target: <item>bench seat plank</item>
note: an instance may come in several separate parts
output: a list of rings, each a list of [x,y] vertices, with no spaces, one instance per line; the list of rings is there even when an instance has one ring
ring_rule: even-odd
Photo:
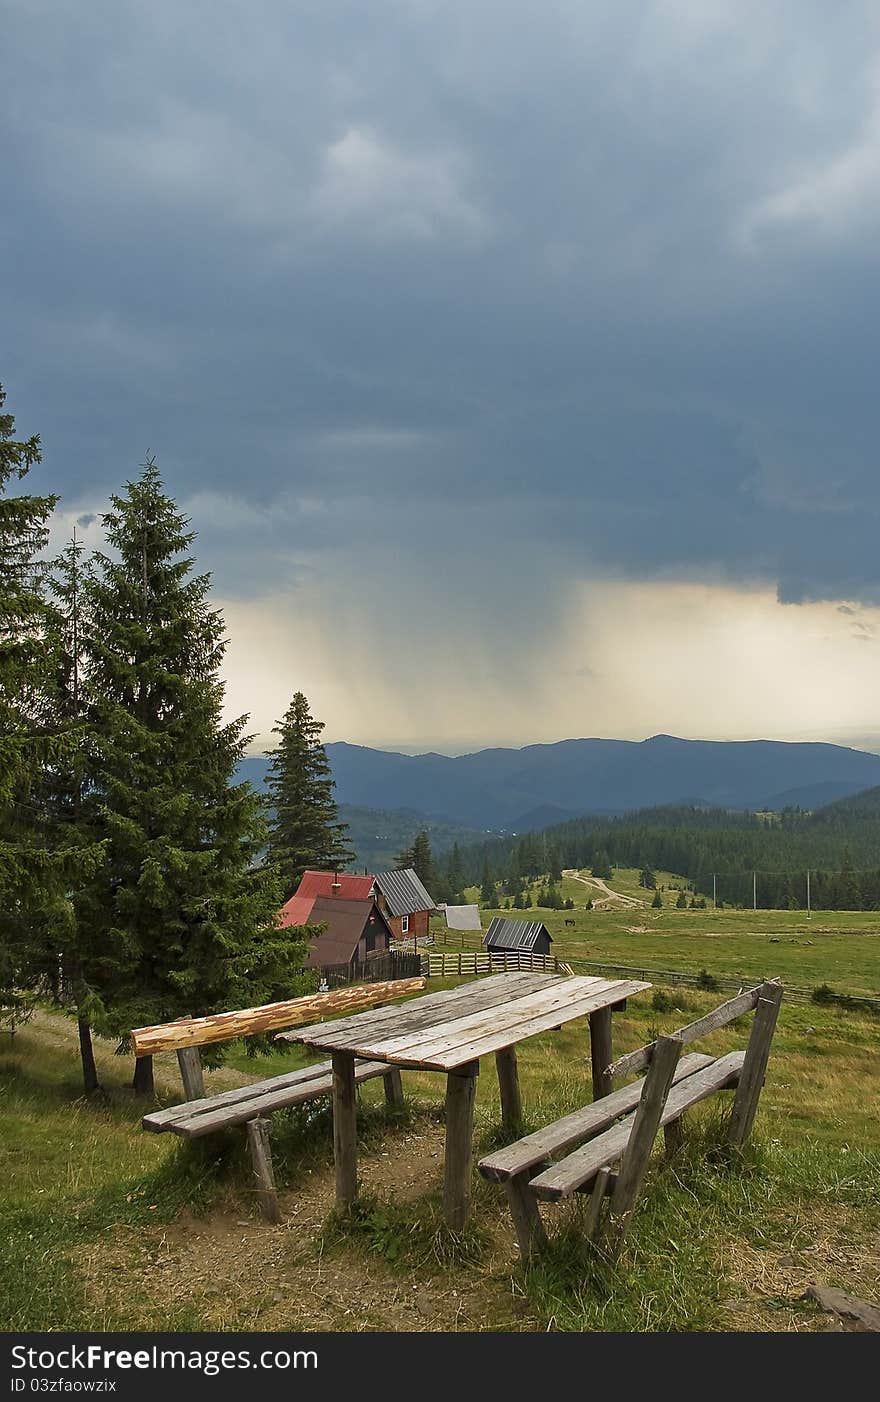
[[[262,1090],[277,1090],[298,1085],[330,1073],[332,1063],[326,1061],[275,1077],[253,1082],[229,1091],[180,1103],[145,1116],[143,1122],[144,1127],[155,1132],[166,1128],[176,1120],[209,1110],[232,1105],[251,1099]]]
[[[557,1200],[587,1185],[600,1169],[618,1161],[625,1152],[634,1120],[631,1116],[590,1141],[530,1181],[530,1189],[540,1200]],[[684,1111],[720,1090],[736,1084],[745,1058],[745,1051],[735,1051],[715,1060],[709,1065],[689,1075],[671,1087],[660,1121],[661,1127],[678,1118]]]
[[[145,1116],[142,1122],[144,1128],[158,1133],[169,1131],[187,1138],[196,1138],[223,1128],[232,1127],[280,1109],[306,1102],[332,1092],[332,1071],[329,1062],[297,1072],[255,1083],[221,1095],[172,1107],[171,1111],[161,1111]],[[390,1067],[380,1062],[362,1062],[355,1065],[355,1079],[357,1083],[388,1073]]]
[[[479,1164],[479,1172],[489,1180],[503,1182],[557,1154],[564,1152],[592,1135],[609,1127],[620,1117],[635,1109],[638,1104],[644,1082],[642,1078],[483,1158]],[[715,1058],[706,1054],[692,1053],[681,1058],[675,1073],[675,1083],[714,1063]]]

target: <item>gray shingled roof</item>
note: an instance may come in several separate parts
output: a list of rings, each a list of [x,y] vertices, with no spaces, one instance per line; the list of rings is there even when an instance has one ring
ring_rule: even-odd
[[[482,927],[479,907],[475,905],[447,905],[445,910],[447,929],[480,931]]]
[[[512,950],[533,950],[542,932],[553,942],[543,922],[530,922],[496,917],[492,921],[484,938],[484,944],[488,949],[497,948]]]
[[[414,870],[410,868],[377,874],[375,878],[376,886],[384,896],[391,914],[396,917],[426,910],[431,911],[435,910],[435,903]]]

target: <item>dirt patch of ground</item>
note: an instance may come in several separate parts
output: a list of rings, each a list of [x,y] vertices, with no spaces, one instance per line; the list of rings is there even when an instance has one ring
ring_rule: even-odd
[[[130,1313],[133,1298],[155,1327],[189,1309],[205,1328],[217,1329],[336,1331],[390,1330],[395,1332],[507,1330],[522,1331],[541,1327],[503,1273],[517,1261],[513,1237],[502,1230],[480,1266],[457,1267],[452,1273],[432,1270],[429,1262],[391,1262],[363,1240],[324,1243],[325,1225],[335,1199],[332,1167],[305,1170],[295,1189],[281,1192],[282,1225],[270,1226],[248,1200],[231,1201],[202,1220],[186,1213],[171,1224],[144,1231],[125,1228],[71,1255],[92,1307],[100,1314]],[[384,1198],[397,1202],[421,1197],[440,1183],[444,1140],[441,1125],[422,1126],[385,1137],[385,1147],[361,1157],[362,1180]]]

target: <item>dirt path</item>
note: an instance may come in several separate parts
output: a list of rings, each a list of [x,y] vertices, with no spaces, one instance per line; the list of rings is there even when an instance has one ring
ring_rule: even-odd
[[[613,891],[602,878],[584,877],[575,869],[568,869],[563,871],[563,876],[576,880],[587,886],[597,890],[601,893],[600,898],[592,902],[595,909],[612,908],[633,909],[644,908],[649,904],[644,900]]]

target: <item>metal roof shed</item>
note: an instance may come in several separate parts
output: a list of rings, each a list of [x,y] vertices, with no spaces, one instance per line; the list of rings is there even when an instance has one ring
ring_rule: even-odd
[[[483,941],[487,949],[531,952],[541,954],[549,954],[552,938],[543,922],[530,922],[497,917],[492,920]]]

